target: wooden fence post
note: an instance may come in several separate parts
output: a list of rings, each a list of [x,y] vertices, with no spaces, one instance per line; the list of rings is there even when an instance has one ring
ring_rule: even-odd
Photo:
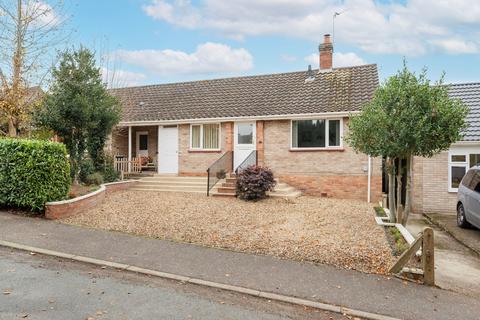
[[[432,228],[427,227],[423,229],[422,256],[422,260],[424,275],[424,284],[432,286],[435,285],[435,276],[434,253],[434,234]]]

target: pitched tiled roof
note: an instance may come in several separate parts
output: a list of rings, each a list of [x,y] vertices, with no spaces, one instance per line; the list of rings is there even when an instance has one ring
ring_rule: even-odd
[[[320,73],[314,72],[315,80],[311,82],[306,82],[307,72],[295,72],[188,82],[113,89],[110,91],[121,100],[123,107],[122,122],[180,120],[222,118],[233,118],[247,116],[264,116],[353,111],[359,110],[364,103],[370,100],[378,84],[377,65],[365,65],[355,67],[339,68]]]
[[[480,83],[463,83],[461,84],[453,84],[448,86],[448,90],[450,98],[456,98],[461,100],[468,106],[469,110],[466,120],[468,127],[465,131],[463,141],[480,141]]]

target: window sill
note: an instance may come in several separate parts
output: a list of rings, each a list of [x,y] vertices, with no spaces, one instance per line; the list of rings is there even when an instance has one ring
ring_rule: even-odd
[[[220,153],[223,151],[219,150],[210,150],[194,149],[189,149],[188,152],[191,153]]]
[[[290,148],[289,151],[292,152],[343,152],[346,150],[342,147],[332,147],[330,148]]]

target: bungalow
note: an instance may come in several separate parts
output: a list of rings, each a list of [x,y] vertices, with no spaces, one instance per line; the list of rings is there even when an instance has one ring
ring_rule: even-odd
[[[121,99],[123,110],[121,121],[112,134],[111,147],[113,153],[129,159],[136,157],[147,157],[159,174],[173,174],[181,176],[206,176],[208,168],[230,155],[231,159],[227,171],[233,171],[252,156],[259,165],[268,166],[279,179],[310,195],[369,200],[380,200],[382,186],[381,159],[370,159],[367,155],[356,153],[344,141],[350,115],[358,112],[364,103],[370,100],[378,84],[378,73],[376,64],[342,68],[332,68],[332,57],[333,47],[329,35],[325,35],[324,42],[319,47],[320,70],[316,70],[178,83],[114,89],[112,93]]]
[[[415,157],[413,161],[412,192],[412,203],[414,211],[424,213],[434,212],[443,213],[456,213],[457,195],[458,187],[461,180],[468,169],[476,164],[480,163],[480,83],[449,84],[449,97],[460,99],[468,106],[469,110],[466,120],[468,127],[462,140],[452,144],[449,150],[441,153],[431,158],[427,158]]]

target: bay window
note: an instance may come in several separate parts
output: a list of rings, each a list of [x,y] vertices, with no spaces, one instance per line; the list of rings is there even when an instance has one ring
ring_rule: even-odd
[[[195,150],[220,150],[220,124],[216,123],[214,124],[192,124],[190,127],[190,149]]]
[[[314,119],[312,120],[292,120],[291,124],[292,126],[292,141],[291,145],[292,149],[305,149],[341,147],[342,119]]]

